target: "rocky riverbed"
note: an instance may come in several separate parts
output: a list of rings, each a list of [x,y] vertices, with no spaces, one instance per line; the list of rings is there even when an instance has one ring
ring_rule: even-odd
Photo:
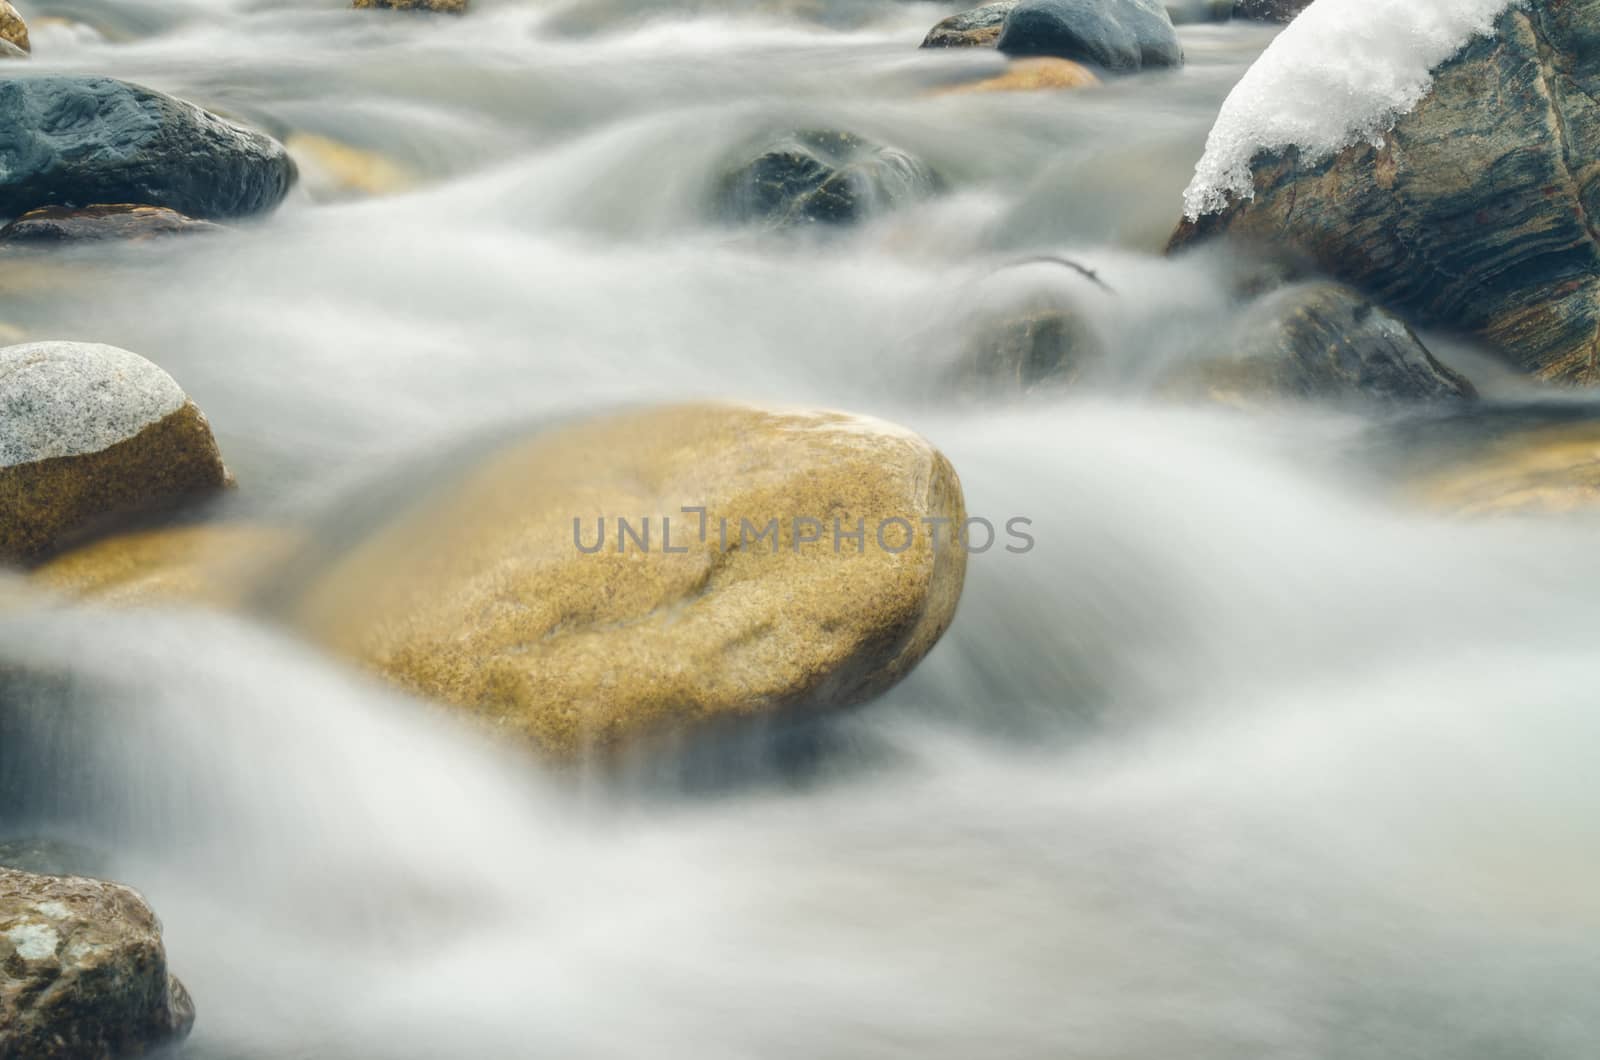
[[[1600,0],[1008,0],[976,6],[885,0],[16,0],[0,4],[0,1057],[49,1057],[826,1056],[1587,1058],[1598,1039],[1591,770],[1600,427],[1593,152]]]

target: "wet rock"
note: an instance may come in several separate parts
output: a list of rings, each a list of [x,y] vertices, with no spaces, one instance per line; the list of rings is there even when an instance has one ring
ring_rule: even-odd
[[[167,373],[135,354],[113,347],[88,343],[42,342],[0,348],[0,562],[32,561],[133,514],[159,509],[224,486],[229,479],[206,419]]]
[[[984,80],[947,89],[951,93],[1042,91],[1084,88],[1100,84],[1099,78],[1085,66],[1069,60],[1046,57],[1013,60],[1004,74]]]
[[[923,438],[888,424],[837,413],[768,411],[735,406],[691,405],[622,414],[550,429],[499,449],[349,550],[298,561],[301,579],[275,578],[280,598],[272,608],[316,639],[421,694],[457,705],[498,731],[562,758],[726,721],[836,709],[866,700],[894,684],[930,650],[952,620],[967,563],[947,524],[929,527],[924,518],[964,520],[960,485],[949,463]],[[865,526],[865,541],[835,540],[835,519],[845,535]]]
[[[720,181],[715,198],[722,217],[735,222],[758,222],[779,227],[813,224],[846,225],[904,203],[924,198],[938,191],[940,179],[924,162],[898,149],[870,142],[851,133],[827,130],[806,130],[782,135],[745,152]]]
[[[1404,322],[1366,300],[1358,292],[1339,284],[1320,282],[1289,286],[1260,298],[1219,342],[1220,355],[1182,370],[1168,381],[1167,389],[1234,403],[1279,399],[1331,400],[1434,401],[1476,397],[1471,383],[1436,360]]]
[[[44,207],[29,211],[0,229],[0,245],[55,243],[101,240],[144,240],[169,235],[220,232],[224,228],[216,224],[191,218],[168,208],[128,204],[107,204],[80,208]]]
[[[280,144],[265,135],[224,120],[193,105],[133,84],[102,77],[60,75],[0,80],[0,216],[10,219],[38,207],[132,202],[164,207],[202,219],[239,217],[271,210],[285,197],[296,175],[293,164]]]
[[[1096,65],[1112,71],[1129,72],[1145,68],[1178,66],[1183,62],[1182,50],[1169,14],[1156,0],[1023,0],[1007,17],[997,45],[1000,51],[1013,55],[1048,55]]]
[[[15,7],[7,0],[0,0],[0,40],[10,45],[19,53],[26,55],[31,49],[27,25]]]
[[[122,885],[81,877],[39,875],[0,867],[0,1056],[44,1060],[131,1056],[166,1046],[187,1036],[195,1018],[194,1005],[182,984],[168,972],[159,919],[136,891]]]
[[[355,9],[389,9],[413,11],[423,11],[454,14],[464,14],[468,9],[470,0],[352,0]]]
[[[970,47],[992,47],[997,44],[1004,22],[1020,0],[1000,0],[946,18],[934,26],[923,40],[921,48]]]
[[[1376,146],[1363,142],[1319,163],[1307,162],[1294,150],[1259,154],[1254,162],[1254,197],[1178,227],[1173,248],[1220,234],[1303,253],[1326,271],[1425,327],[1442,326],[1469,333],[1501,350],[1525,371],[1558,383],[1587,385],[1600,381],[1600,254],[1591,220],[1600,214],[1600,134],[1600,53],[1592,28],[1600,22],[1600,0],[1575,0],[1505,12],[1492,36],[1474,42],[1438,69],[1432,92]]]
[[[30,581],[37,586],[62,595],[116,605],[167,602],[197,603],[220,608],[241,607],[258,587],[268,571],[288,558],[299,542],[298,536],[287,530],[261,525],[215,523],[132,532],[100,540],[54,558],[31,572]]]
[[[1312,0],[1236,0],[1233,11],[1234,18],[1283,23],[1288,23],[1311,4]]]

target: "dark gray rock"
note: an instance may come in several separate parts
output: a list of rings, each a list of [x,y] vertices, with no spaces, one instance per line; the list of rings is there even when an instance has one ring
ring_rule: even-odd
[[[1021,0],[998,0],[944,19],[932,28],[920,46],[924,48],[957,47],[991,47],[996,45],[1007,17]]]
[[[1233,12],[1235,18],[1283,23],[1288,23],[1311,4],[1312,0],[1236,0]]]
[[[39,875],[0,867],[0,1056],[41,1060],[137,1055],[184,1038],[192,1027],[196,1011],[186,989],[168,971],[159,920],[138,893],[122,885],[81,877]]]
[[[1184,57],[1173,23],[1165,8],[1155,0],[1023,0],[1008,16],[998,42],[999,51],[1013,55],[1049,55],[1097,65],[1112,71],[1135,71],[1143,68],[1181,66]]]
[[[972,307],[939,329],[954,336],[958,346],[953,367],[946,375],[947,385],[965,394],[1008,397],[1071,385],[1106,364],[1108,346],[1093,322],[1094,310],[1114,294],[1094,271],[1068,258],[1041,257],[1022,260],[993,272],[961,298]]]
[[[827,130],[806,130],[786,134],[752,149],[721,179],[716,196],[718,210],[727,220],[783,226],[814,224],[846,225],[903,203],[927,197],[939,189],[940,179],[924,162],[902,151],[868,141],[850,133]]]
[[[1256,301],[1217,342],[1217,355],[1181,371],[1168,381],[1167,390],[1238,403],[1277,399],[1408,402],[1468,399],[1477,396],[1472,384],[1436,360],[1405,323],[1343,285],[1324,281],[1287,286]]]
[[[133,84],[102,77],[58,75],[42,78],[0,78],[0,218],[10,218],[42,206],[85,206],[109,203],[135,203],[163,206],[196,218],[231,218],[271,210],[285,197],[295,178],[295,168],[282,146],[267,136],[225,120],[188,103]]]
[[[1600,214],[1600,36],[1600,0],[1568,0],[1509,10],[1498,20],[1494,34],[1473,42],[1437,70],[1432,92],[1376,145],[1362,142],[1315,164],[1292,150],[1258,155],[1253,164],[1254,197],[1180,226],[1171,243],[1175,248],[1221,234],[1306,255],[1323,270],[1422,325],[1466,332],[1498,348],[1526,372],[1562,384],[1600,383],[1600,251],[1595,220]]]

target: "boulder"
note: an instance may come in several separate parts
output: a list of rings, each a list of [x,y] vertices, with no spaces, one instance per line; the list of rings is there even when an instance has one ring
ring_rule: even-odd
[[[423,11],[454,14],[464,14],[468,9],[470,0],[353,0],[353,7],[357,9],[391,9],[413,11]]]
[[[31,45],[27,25],[15,7],[7,0],[0,0],[0,40],[12,46],[18,52],[25,55],[31,50]]]
[[[1312,0],[1236,0],[1233,10],[1233,17],[1242,19],[1283,23],[1290,22],[1307,7],[1311,4]]]
[[[719,181],[715,197],[718,211],[725,219],[738,222],[758,222],[777,227],[817,224],[842,225],[933,194],[942,186],[938,176],[927,164],[899,149],[875,143],[850,133],[830,130],[802,130],[767,139],[742,153]]]
[[[159,920],[138,892],[118,884],[83,877],[39,875],[0,866],[0,1056],[31,1060],[61,1060],[139,1055],[184,1039],[192,1026],[196,1012],[186,989],[168,970]]]
[[[1299,251],[1328,273],[1424,326],[1464,331],[1502,350],[1518,367],[1557,383],[1587,385],[1600,381],[1600,253],[1592,223],[1600,210],[1600,117],[1600,52],[1593,27],[1600,24],[1600,0],[1571,0],[1504,12],[1491,35],[1475,40],[1436,70],[1431,91],[1377,143],[1361,142],[1320,160],[1302,158],[1299,148],[1259,152],[1252,163],[1253,198],[1231,197],[1222,208],[1181,224],[1171,241],[1174,249],[1217,235]]]
[[[949,17],[936,24],[928,33],[920,46],[924,48],[973,47],[992,47],[996,45],[1006,18],[1017,5],[1020,0],[999,0]]]
[[[204,415],[165,372],[137,355],[111,346],[68,342],[39,342],[0,348],[0,562],[32,561],[117,521],[223,487],[230,480]]]
[[[1257,300],[1217,342],[1217,355],[1182,369],[1168,380],[1165,388],[1174,393],[1198,394],[1230,403],[1246,404],[1272,399],[1414,401],[1434,401],[1476,397],[1476,391],[1468,381],[1437,361],[1404,322],[1372,304],[1353,289],[1335,283],[1315,282],[1288,286]]]
[[[1009,64],[1005,73],[980,81],[952,87],[946,90],[953,93],[1043,91],[1084,88],[1100,84],[1099,78],[1084,65],[1050,56],[1014,60]]]
[[[30,573],[31,583],[62,595],[116,605],[180,602],[232,608],[245,604],[267,572],[290,556],[300,541],[291,531],[251,524],[210,523],[137,531],[99,540],[54,558]]]
[[[0,79],[0,218],[11,218],[43,206],[84,206],[107,203],[138,203],[164,207],[202,219],[239,217],[271,210],[285,197],[295,178],[295,168],[282,146],[267,136],[225,120],[188,103],[133,84],[97,76],[55,75],[45,77]]]
[[[145,240],[168,235],[219,232],[225,229],[216,224],[191,218],[168,208],[130,204],[105,204],[78,208],[51,206],[31,210],[0,229],[0,245],[43,244],[103,240]]]
[[[837,709],[869,699],[897,682],[930,650],[951,622],[962,587],[967,557],[951,533],[965,518],[959,481],[946,459],[924,439],[895,426],[839,413],[690,405],[613,415],[540,431],[529,439],[500,446],[350,547],[302,557],[272,581],[275,598],[263,604],[311,636],[415,692],[456,705],[497,731],[563,759],[707,724]]]
[[[1022,0],[1007,18],[997,44],[1000,51],[1015,56],[1047,55],[1083,62],[1117,72],[1132,72],[1143,68],[1181,66],[1184,57],[1173,23],[1165,8],[1155,0]]]

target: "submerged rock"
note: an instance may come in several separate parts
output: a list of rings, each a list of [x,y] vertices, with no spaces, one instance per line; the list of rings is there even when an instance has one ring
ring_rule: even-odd
[[[44,207],[29,211],[0,229],[0,244],[56,243],[101,240],[144,240],[168,235],[221,232],[224,228],[212,222],[197,220],[167,208],[129,204],[107,204],[80,208]]]
[[[12,46],[16,51],[25,55],[31,50],[31,45],[27,25],[15,7],[7,0],[0,0],[0,40]]]
[[[1069,60],[1046,57],[1013,60],[1003,74],[981,81],[951,87],[945,91],[953,93],[1043,91],[1084,88],[1100,84],[1099,78],[1085,66]]]
[[[1233,10],[1234,18],[1283,23],[1290,22],[1311,4],[1312,0],[1236,0]]]
[[[499,731],[563,758],[715,722],[835,709],[866,700],[895,684],[933,647],[953,618],[967,562],[951,531],[965,519],[960,485],[948,461],[925,440],[896,426],[837,413],[768,411],[735,406],[689,405],[612,416],[545,431],[498,451],[357,545],[326,558],[303,557],[304,584],[280,577],[276,610],[315,638],[421,694],[456,704]]]
[[[1600,209],[1600,111],[1600,48],[1594,47],[1600,0],[1574,0],[1506,11],[1492,35],[1470,43],[1437,71],[1431,92],[1376,145],[1364,141],[1314,163],[1296,149],[1258,154],[1253,162],[1253,198],[1231,198],[1225,208],[1181,225],[1171,241],[1174,248],[1221,234],[1301,252],[1329,273],[1426,327],[1444,326],[1467,332],[1497,347],[1525,371],[1562,384],[1600,383],[1600,251],[1592,221]]]
[[[321,201],[395,194],[408,190],[418,183],[416,176],[399,163],[377,152],[364,149],[313,133],[295,132],[286,137],[285,146],[295,160],[305,189],[313,199]]]
[[[0,563],[36,560],[73,540],[134,514],[161,508],[224,486],[229,478],[204,415],[164,371],[133,353],[106,345],[66,342],[41,342],[0,348]]]
[[[268,571],[288,558],[300,541],[296,534],[273,526],[216,523],[133,532],[103,539],[58,556],[31,572],[31,583],[63,595],[116,605],[179,601],[228,608],[242,606],[257,588]]]
[[[1317,282],[1290,286],[1264,296],[1243,314],[1218,344],[1222,354],[1182,370],[1168,381],[1169,391],[1198,394],[1233,403],[1275,399],[1426,401],[1476,397],[1471,383],[1437,361],[1404,322],[1366,300],[1357,292],[1340,284]]]
[[[118,884],[81,877],[39,875],[0,866],[0,1056],[31,1060],[62,1060],[139,1055],[186,1038],[195,1020],[194,1005],[183,985],[168,972],[159,919],[136,891]]]
[[[949,17],[936,24],[928,33],[920,46],[924,48],[971,47],[992,47],[996,45],[1006,18],[1017,5],[1020,0],[999,0]]]
[[[0,79],[0,218],[11,218],[43,206],[86,206],[99,203],[139,203],[169,208],[196,218],[231,218],[272,210],[285,197],[295,178],[294,166],[283,147],[269,137],[223,119],[183,101],[125,82],[94,76],[56,75],[44,77]]]
[[[1525,423],[1511,422],[1461,425],[1474,436],[1456,444],[1447,458],[1432,457],[1424,468],[1408,477],[1407,492],[1431,509],[1454,515],[1481,516],[1508,515],[1558,515],[1600,508],[1600,421],[1592,418],[1542,423],[1536,415]]]
[[[959,392],[1011,396],[1042,388],[1068,385],[1105,360],[1107,349],[1104,339],[1091,322],[1085,306],[1089,299],[1112,297],[1112,293],[1092,270],[1068,259],[1034,259],[1003,269],[988,277],[970,296],[977,307],[956,330],[963,348],[948,379]],[[1016,270],[1028,268],[1027,277]]]
[[[898,149],[874,143],[850,133],[830,130],[804,130],[783,135],[746,152],[721,180],[715,196],[719,210],[726,219],[741,222],[757,221],[778,227],[818,223],[838,225],[852,223],[902,203],[924,198],[938,191],[940,179],[924,162]]]
[[[424,11],[455,14],[464,14],[468,9],[470,0],[353,0],[353,7],[357,9],[391,9]]]
[[[1181,65],[1184,57],[1173,23],[1165,8],[1154,0],[1024,0],[1008,15],[997,44],[1000,51],[1014,55],[1047,55],[1083,62],[1120,72]]]

